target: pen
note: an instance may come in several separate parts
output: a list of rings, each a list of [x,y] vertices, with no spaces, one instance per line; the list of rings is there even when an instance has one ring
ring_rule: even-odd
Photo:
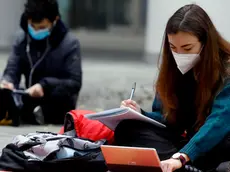
[[[136,87],[136,81],[133,85],[131,92],[130,99],[131,100],[132,100]]]

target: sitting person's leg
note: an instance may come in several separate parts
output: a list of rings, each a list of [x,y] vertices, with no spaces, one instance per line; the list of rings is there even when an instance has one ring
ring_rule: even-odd
[[[63,124],[64,122],[65,115],[70,111],[75,109],[75,106],[76,102],[74,101],[70,101],[70,99],[69,97],[55,96],[48,96],[44,98],[42,104],[42,108],[45,120],[46,123],[53,124]]]
[[[41,124],[36,120],[38,120],[34,112],[35,108],[39,106],[41,107],[41,111],[45,121],[44,122],[48,124],[63,124],[64,122],[64,118],[67,112],[71,110],[75,109],[75,105],[74,101],[69,101],[69,98],[67,98],[59,96],[51,95],[53,96],[46,96],[42,98],[34,98],[27,96],[29,97],[23,97],[23,101],[24,105],[20,113],[21,118],[24,123],[35,124]]]
[[[12,92],[11,90],[4,89],[0,89],[0,125],[9,125],[16,126],[20,125],[19,107],[17,107],[17,105],[13,97]]]
[[[24,96],[23,99],[23,107],[20,112],[20,117],[22,122],[28,124],[39,124],[36,120],[36,118],[34,112],[35,108],[41,104],[42,100],[43,99],[37,98],[33,98],[29,96]]]
[[[184,145],[182,137],[174,133],[167,129],[163,129],[150,124],[138,121],[126,120],[128,121],[124,121],[119,124],[115,131],[115,144],[121,146],[143,147],[151,148],[155,148],[157,150],[160,160],[164,160],[169,158],[175,153]]]
[[[8,91],[0,89],[0,120],[2,120],[6,117],[8,108],[9,107],[10,97],[10,92],[7,90]]]

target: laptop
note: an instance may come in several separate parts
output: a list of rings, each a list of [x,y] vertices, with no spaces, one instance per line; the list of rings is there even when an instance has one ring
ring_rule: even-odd
[[[148,172],[162,172],[160,164],[160,160],[159,158],[156,150],[152,148],[146,148],[132,147],[112,146],[106,145],[102,145],[101,148],[104,158],[108,168],[111,172],[141,172],[139,171]]]

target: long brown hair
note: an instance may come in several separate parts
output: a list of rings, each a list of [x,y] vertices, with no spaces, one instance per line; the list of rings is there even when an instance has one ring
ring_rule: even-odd
[[[197,121],[201,126],[210,112],[210,108],[214,99],[215,95],[222,84],[222,77],[227,76],[226,67],[230,53],[230,44],[220,36],[207,13],[203,9],[197,5],[191,4],[192,5],[187,5],[181,8],[177,11],[174,14],[168,21],[165,33],[163,46],[162,47],[160,70],[158,78],[156,84],[156,89],[157,93],[163,104],[163,108],[164,114],[167,118],[169,122],[174,123],[177,117],[178,105],[178,98],[175,91],[176,89],[176,83],[180,82],[179,75],[182,75],[178,71],[177,66],[174,59],[170,48],[168,39],[167,34],[175,34],[180,31],[184,32],[189,33],[197,37],[203,46],[201,54],[200,53],[201,59],[197,65],[193,69],[197,84],[195,99],[195,110],[197,117]]]

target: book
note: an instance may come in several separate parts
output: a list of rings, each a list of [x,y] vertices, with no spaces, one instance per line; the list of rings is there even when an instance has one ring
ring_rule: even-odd
[[[155,120],[145,116],[142,114],[132,109],[127,107],[124,108],[117,108],[100,112],[92,114],[88,114],[84,116],[87,118],[93,120],[98,120],[109,128],[114,131],[119,123],[124,120],[137,120],[150,123],[158,127],[164,128],[167,127],[163,124]]]

